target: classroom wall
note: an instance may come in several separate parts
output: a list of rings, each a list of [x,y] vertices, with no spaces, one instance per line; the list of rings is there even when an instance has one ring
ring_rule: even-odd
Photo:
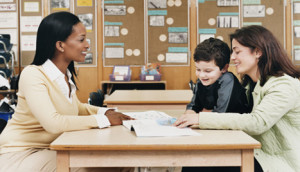
[[[110,67],[103,67],[103,61],[102,57],[103,47],[103,33],[102,35],[103,19],[101,6],[102,0],[96,0],[98,5],[97,8],[97,49],[98,55],[97,62],[97,66],[93,67],[75,67],[78,74],[77,82],[78,90],[77,95],[79,99],[83,102],[87,102],[89,95],[89,93],[101,88],[101,80],[109,80],[109,74],[111,74],[114,68]],[[189,38],[190,44],[191,57],[189,66],[162,66],[162,80],[167,80],[167,89],[189,89],[188,84],[190,80],[196,81],[195,68],[192,56],[195,48],[197,44],[197,10],[196,6],[199,1],[191,0],[190,13],[190,40]],[[286,30],[286,46],[287,52],[290,58],[291,58],[292,45],[291,41],[292,37],[291,22],[291,6],[292,0],[287,0],[287,5],[285,9],[286,17],[285,21],[286,25],[285,32]],[[131,67],[132,71],[132,80],[139,80],[140,67]],[[49,8],[48,5],[49,0],[45,0],[43,5],[43,7],[45,17],[48,13]],[[234,66],[230,66],[229,70],[236,74]],[[16,73],[19,73],[19,70],[23,68],[20,65],[16,67]],[[20,57],[20,50],[19,53],[19,57]]]

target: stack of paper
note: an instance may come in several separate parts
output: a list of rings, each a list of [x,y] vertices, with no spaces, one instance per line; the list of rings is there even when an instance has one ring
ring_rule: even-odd
[[[125,114],[132,117],[136,119],[137,120],[131,120],[123,121],[123,125],[130,130],[136,131],[135,132],[138,137],[161,136],[186,136],[191,135],[193,136],[198,135],[196,136],[201,135],[190,128],[184,128],[182,129],[172,126],[172,123],[174,123],[176,119],[168,115],[163,112],[155,111],[147,111],[145,112],[128,112],[123,114]]]

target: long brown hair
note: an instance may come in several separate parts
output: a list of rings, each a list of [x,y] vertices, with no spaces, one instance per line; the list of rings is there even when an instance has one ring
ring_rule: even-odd
[[[260,73],[260,85],[263,86],[266,82],[269,76],[281,76],[285,74],[289,75],[295,78],[300,78],[300,70],[295,67],[291,61],[283,48],[279,42],[270,31],[261,26],[253,25],[238,29],[232,34],[230,34],[230,39],[232,43],[233,38],[234,39],[244,46],[249,48],[253,51],[257,49],[261,51],[262,54],[258,62],[258,69]],[[247,79],[247,77],[244,78]]]

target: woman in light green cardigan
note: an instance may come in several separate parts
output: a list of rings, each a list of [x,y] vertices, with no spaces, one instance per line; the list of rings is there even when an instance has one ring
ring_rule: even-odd
[[[230,37],[232,44],[232,62],[235,64],[237,73],[244,75],[243,81],[246,85],[249,101],[249,103],[253,103],[253,108],[251,113],[247,114],[202,112],[198,114],[189,114],[181,116],[174,124],[179,127],[184,127],[197,124],[202,129],[225,129],[242,130],[258,140],[262,145],[261,149],[256,149],[254,153],[255,158],[258,162],[264,171],[275,172],[300,172],[300,80],[299,82],[300,72],[292,63],[285,52],[271,32],[261,26],[249,26],[236,30]]]

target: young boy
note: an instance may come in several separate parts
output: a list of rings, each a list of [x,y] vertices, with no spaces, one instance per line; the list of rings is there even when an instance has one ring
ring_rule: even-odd
[[[239,81],[233,73],[227,71],[229,66],[230,58],[230,50],[227,44],[219,39],[209,38],[198,45],[195,50],[194,57],[195,64],[196,68],[196,75],[198,78],[197,82],[193,91],[194,93],[193,97],[191,101],[187,106],[187,109],[185,113],[198,113],[202,111],[225,112],[237,112],[239,113],[250,112],[252,107],[249,107],[246,95],[245,90],[241,85]]]

